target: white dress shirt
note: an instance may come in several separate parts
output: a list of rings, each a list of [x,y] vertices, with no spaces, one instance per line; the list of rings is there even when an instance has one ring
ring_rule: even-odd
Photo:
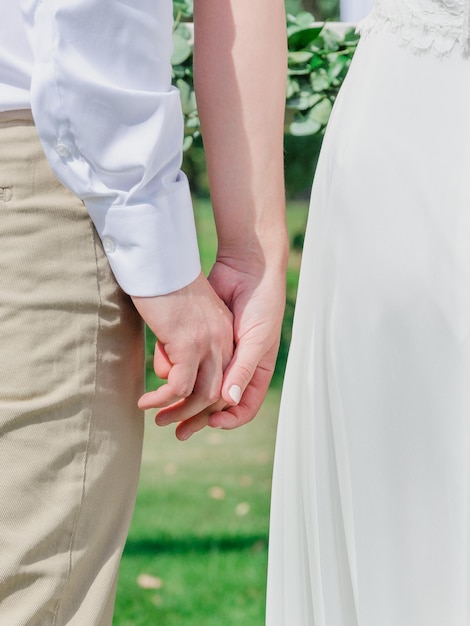
[[[0,0],[0,111],[31,107],[47,159],[60,181],[83,200],[102,240],[113,271],[122,288],[131,295],[152,296],[174,291],[190,283],[199,274],[200,266],[192,206],[187,179],[181,171],[183,120],[178,92],[171,86],[172,0]]]

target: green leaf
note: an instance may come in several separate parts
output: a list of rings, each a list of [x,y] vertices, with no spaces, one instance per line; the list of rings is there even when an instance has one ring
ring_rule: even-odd
[[[321,56],[318,54],[314,54],[310,62],[309,66],[309,70],[312,71],[316,70],[316,69],[325,65],[325,59]]]
[[[195,114],[192,116],[187,118],[186,123],[186,127],[189,129],[199,129],[200,125],[199,117]],[[200,133],[194,132],[193,131],[193,136],[196,136]]]
[[[185,35],[183,35],[179,28],[173,34],[173,44],[174,48],[172,58],[172,65],[179,65],[183,63],[192,56],[192,47],[188,41]]]
[[[194,91],[191,87],[184,79],[179,79],[176,81],[176,85],[179,90],[183,113],[187,115],[196,110],[196,103]]]
[[[295,97],[288,100],[287,105],[289,108],[293,108],[300,111],[304,111],[316,106],[319,102],[323,100],[323,96],[310,92],[302,91]]]
[[[330,86],[330,79],[326,70],[321,68],[311,74],[311,83],[313,90],[317,92],[321,92],[327,90]]]
[[[322,126],[326,125],[330,116],[332,108],[332,103],[328,98],[324,98],[309,112],[309,119],[318,122]]]
[[[332,51],[338,50],[340,46],[341,36],[334,31],[326,28],[322,32],[322,37],[324,45],[327,50]]]
[[[184,153],[186,151],[192,146],[193,142],[193,137],[190,135],[188,135],[184,137],[183,144],[183,149]]]
[[[343,55],[338,55],[333,61],[329,67],[327,71],[329,77],[331,81],[339,77],[347,67],[349,63],[349,58]]]
[[[296,15],[295,20],[296,24],[300,27],[306,27],[311,26],[311,25],[315,20],[314,15],[309,12],[305,11],[301,11],[303,12],[300,12]]]
[[[287,91],[286,95],[287,99],[291,98],[300,91],[300,85],[298,80],[290,79],[288,79],[287,84]]]
[[[313,56],[313,53],[309,51],[294,51],[288,53],[288,58],[289,64],[306,64],[310,61]]]
[[[193,0],[173,0],[174,15],[176,18],[179,14],[185,18],[191,18],[193,15]]]
[[[299,67],[295,69],[291,68],[288,69],[288,75],[291,76],[308,76],[310,73],[308,66],[299,66]]]
[[[302,136],[313,135],[317,133],[322,129],[322,125],[316,121],[308,118],[303,119],[295,121],[290,125],[290,131],[292,135],[297,136]]]
[[[318,27],[311,27],[296,31],[289,35],[288,40],[288,45],[290,50],[299,50],[307,47],[314,42],[322,31],[323,25]]]

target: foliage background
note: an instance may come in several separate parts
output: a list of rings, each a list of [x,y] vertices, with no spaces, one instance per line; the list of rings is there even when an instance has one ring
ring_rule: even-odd
[[[338,0],[285,0],[285,4],[287,12],[295,15],[303,11],[307,11],[313,14],[318,21],[329,20],[339,20],[339,4]]]
[[[352,28],[338,30],[317,25],[319,20],[337,19],[338,7],[337,0],[286,0],[287,28],[289,48],[289,74],[286,98],[286,184],[288,197],[305,196],[309,191],[323,134],[335,97],[347,71],[358,40]],[[175,20],[173,67],[174,82],[179,89],[186,122],[185,155],[184,168],[191,181],[193,193],[198,196],[208,196],[208,187],[193,84],[192,55],[192,0],[174,0]],[[315,12],[304,11],[308,8]]]

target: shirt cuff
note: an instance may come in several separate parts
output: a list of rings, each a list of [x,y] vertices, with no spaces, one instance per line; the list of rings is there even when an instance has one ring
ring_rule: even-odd
[[[112,270],[122,289],[129,295],[147,297],[162,295],[181,289],[197,278],[201,269],[193,211],[189,188],[186,184],[180,186],[173,193],[157,198],[153,204],[143,204],[128,206],[105,206],[101,201],[85,200],[87,208],[101,239]]]

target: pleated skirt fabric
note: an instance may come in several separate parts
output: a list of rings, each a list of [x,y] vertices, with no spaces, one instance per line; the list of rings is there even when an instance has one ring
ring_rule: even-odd
[[[381,31],[362,40],[333,112],[314,181],[291,348],[283,392],[274,468],[268,585],[267,626],[470,626],[470,59],[457,50],[441,59],[432,53],[416,54],[401,44],[396,34]]]

